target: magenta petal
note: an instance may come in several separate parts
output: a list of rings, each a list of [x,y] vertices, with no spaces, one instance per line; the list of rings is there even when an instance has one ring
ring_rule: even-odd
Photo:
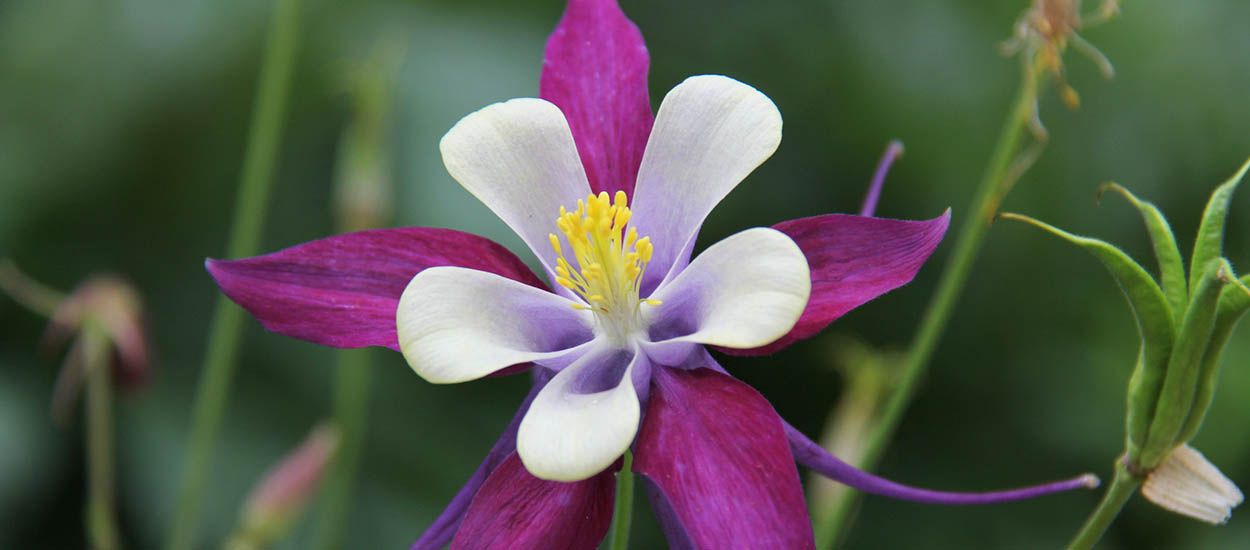
[[[547,288],[518,258],[502,246],[484,238],[455,230],[416,227],[363,231],[316,240],[263,256],[234,260],[207,260],[206,267],[224,293],[258,319],[268,330],[310,342],[341,348],[383,346],[398,350],[396,331],[396,308],[402,292],[414,275],[428,267],[459,266],[494,273],[540,288]]]
[[[653,122],[647,83],[649,59],[644,41],[636,25],[625,16],[615,0],[570,0],[564,15],[547,42],[540,82],[540,97],[557,105],[566,116],[591,187],[595,193],[622,190],[632,197],[637,173]]]
[[[615,471],[611,468],[586,480],[570,483],[540,480],[528,472],[517,455],[513,453],[492,473],[475,497],[452,544],[452,549],[595,549],[604,537],[611,521],[615,488]]]
[[[479,490],[489,477],[509,455],[514,454],[516,447],[516,439],[520,423],[536,395],[549,382],[552,375],[547,369],[537,368],[532,371],[533,375],[533,384],[528,394],[507,426],[478,468],[439,516],[411,546],[411,550],[435,550],[443,548],[452,540],[464,519],[471,503]]]
[[[677,546],[688,542],[699,548],[814,548],[814,542],[797,471],[779,418],[769,403],[750,386],[708,368],[685,370],[657,367],[653,372],[653,386],[647,411],[638,436],[634,469],[653,483],[672,514],[690,539],[672,541]],[[667,524],[665,531],[672,536],[683,531]]]
[[[845,313],[887,292],[910,282],[941,241],[949,224],[949,210],[937,218],[923,221],[907,221],[839,214],[824,215],[781,222],[773,227],[791,237],[805,254],[811,271],[812,283],[810,298],[806,308],[791,332],[772,344],[751,350],[719,350],[733,355],[755,355],[771,353],[816,334]]]
[[[646,477],[641,477],[641,485],[648,498],[657,521],[667,541],[669,550],[694,550],[697,549],[668,500],[660,489]]]

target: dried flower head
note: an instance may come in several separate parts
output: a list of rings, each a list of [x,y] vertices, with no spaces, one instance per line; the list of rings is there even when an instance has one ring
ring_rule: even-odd
[[[1142,488],[1142,494],[1150,501],[1167,510],[1212,524],[1223,524],[1231,517],[1231,510],[1243,502],[1244,496],[1234,483],[1225,476],[1198,451],[1187,445],[1182,445],[1174,450],[1163,463],[1148,476]]]

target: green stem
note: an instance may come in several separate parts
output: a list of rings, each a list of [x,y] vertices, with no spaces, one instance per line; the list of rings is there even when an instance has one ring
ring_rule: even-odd
[[[112,445],[112,384],[109,360],[109,343],[103,329],[89,320],[82,333],[82,366],[86,375],[87,405],[86,409],[88,469],[88,532],[92,547],[97,550],[113,550],[119,547],[114,500],[114,461]]]
[[[831,452],[852,464],[862,462],[863,443],[875,424],[881,407],[891,388],[886,371],[888,366],[881,357],[864,350],[857,354],[861,357],[841,359],[840,363],[844,371],[845,388],[838,400],[834,413],[828,421],[821,442]],[[809,506],[813,518],[819,520],[814,524],[817,547],[833,547],[839,542],[833,530],[834,526],[843,524],[854,510],[851,487],[819,476],[813,476],[809,483],[810,491]]]
[[[995,216],[1002,201],[1023,170],[1015,162],[1021,158],[1021,141],[1034,113],[1039,89],[1044,79],[1039,63],[1025,69],[1020,87],[978,189],[961,226],[952,254],[945,267],[937,290],[930,301],[903,364],[898,381],[883,410],[882,415],[868,439],[862,460],[857,466],[869,470],[873,469],[898,427],[941,337],[982,245],[985,235]],[[831,548],[844,527],[851,503],[836,503],[817,530],[826,533],[821,547]],[[847,490],[840,498],[857,499],[857,492]]]
[[[1112,481],[1096,509],[1090,515],[1081,529],[1068,545],[1068,550],[1087,550],[1093,548],[1114,520],[1142,482],[1141,478],[1133,476],[1121,462],[1117,461],[1115,473]]]
[[[13,261],[7,258],[0,258],[0,291],[8,295],[15,301],[32,312],[47,318],[51,318],[64,298],[62,294],[28,277],[17,268]]]
[[[364,438],[372,376],[369,350],[340,350],[335,391],[335,423],[340,439],[323,491],[319,520],[315,528],[312,547],[318,549],[341,548],[350,505],[353,486]]]
[[[623,458],[623,465],[617,476],[616,495],[613,515],[607,539],[609,550],[624,550],[628,548],[633,507],[634,489],[634,481],[632,471],[632,453],[627,451]]]
[[[299,0],[277,0],[269,31],[247,144],[227,255],[232,258],[257,254],[272,180],[294,62],[299,17]],[[189,448],[167,549],[184,550],[192,547],[205,485],[234,367],[244,312],[220,294],[213,313],[206,354],[195,401]]]

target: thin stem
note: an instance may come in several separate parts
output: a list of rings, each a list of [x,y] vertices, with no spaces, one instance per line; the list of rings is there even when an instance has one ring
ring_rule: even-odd
[[[326,549],[341,548],[350,505],[352,492],[365,433],[372,374],[372,363],[369,350],[340,350],[335,387],[335,425],[340,436],[338,449],[335,454],[323,489],[320,516],[314,531],[313,548]]]
[[[634,489],[634,481],[632,471],[632,453],[628,451],[624,455],[622,468],[617,476],[616,495],[613,515],[607,540],[609,541],[608,550],[624,550],[628,548],[633,507]]]
[[[1096,509],[1090,515],[1081,529],[1068,545],[1068,550],[1087,550],[1093,548],[1103,535],[1142,482],[1141,478],[1133,476],[1121,462],[1117,461],[1115,473],[1112,481]]]
[[[891,389],[884,370],[886,366],[866,351],[854,363],[844,363],[846,386],[839,399],[833,415],[826,424],[826,430],[820,444],[836,456],[852,463],[861,462],[865,436],[873,427],[883,402]],[[853,488],[813,472],[809,485],[812,489],[809,504],[814,519],[825,519],[814,524],[817,547],[831,547],[839,544],[833,527],[843,524],[854,508]]]
[[[82,366],[86,373],[87,405],[85,410],[87,427],[88,513],[88,534],[92,547],[98,550],[113,550],[119,547],[114,500],[114,461],[112,445],[112,430],[111,377],[109,361],[109,343],[104,331],[93,322],[87,322],[82,333]]]
[[[272,181],[294,61],[299,18],[299,0],[277,0],[271,23],[253,113],[227,253],[230,258],[254,255],[258,249]],[[172,550],[184,550],[193,546],[203,491],[225,406],[238,348],[243,317],[243,311],[222,295],[217,300],[209,334],[206,355],[195,401],[189,447],[168,546]]]
[[[52,317],[57,307],[64,298],[64,295],[30,278],[20,271],[13,261],[7,258],[0,258],[0,292],[8,295],[18,303],[32,312],[47,318]]]
[[[999,206],[1023,170],[1012,170],[1021,150],[1022,138],[1032,119],[1040,87],[1045,78],[1039,61],[1031,66],[1025,69],[1021,84],[977,191],[962,224],[951,257],[945,267],[937,290],[930,301],[915,337],[907,353],[895,389],[888,398],[879,421],[870,435],[859,468],[872,470],[897,429],[948,322]],[[829,534],[825,540],[828,548],[837,540],[847,517],[848,504],[835,504],[823,520],[827,525],[821,530]],[[847,491],[841,498],[854,499],[857,494]]]
[[[391,77],[398,65],[403,46],[393,40],[376,47],[376,52],[353,83],[355,110],[352,121],[344,133],[337,156],[335,202],[338,229],[345,232],[365,230],[383,225],[389,216],[391,196],[387,123],[390,103]],[[313,548],[326,550],[341,548],[349,513],[354,482],[364,441],[372,375],[371,351],[363,350],[341,350],[339,354],[334,399],[334,422],[339,434],[338,446],[330,465],[321,498],[319,520],[314,530]]]

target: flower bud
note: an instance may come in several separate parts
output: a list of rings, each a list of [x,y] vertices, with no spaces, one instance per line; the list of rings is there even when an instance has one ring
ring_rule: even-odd
[[[232,539],[229,548],[262,548],[284,536],[291,523],[302,511],[305,505],[310,501],[338,447],[339,439],[337,430],[326,424],[314,429],[303,443],[268,471],[250,495],[243,510],[240,527]]]
[[[128,283],[116,276],[98,275],[88,279],[59,303],[53,312],[40,345],[46,350],[55,350],[85,330],[98,330],[106,336],[111,346],[111,359],[108,363],[113,384],[126,389],[138,388],[146,383],[150,368],[150,347],[143,321],[139,294]],[[65,421],[72,411],[87,374],[79,340],[75,338],[58,374],[52,398],[52,415],[59,421]]]
[[[143,320],[141,300],[137,291],[123,279],[109,275],[97,275],[89,278],[60,303],[53,313],[43,338],[43,346],[47,349],[59,347],[73,335],[81,331],[87,323],[94,323],[106,333],[114,347],[115,354],[112,372],[115,383],[122,387],[131,388],[141,386],[147,379],[150,363],[150,349]]]

